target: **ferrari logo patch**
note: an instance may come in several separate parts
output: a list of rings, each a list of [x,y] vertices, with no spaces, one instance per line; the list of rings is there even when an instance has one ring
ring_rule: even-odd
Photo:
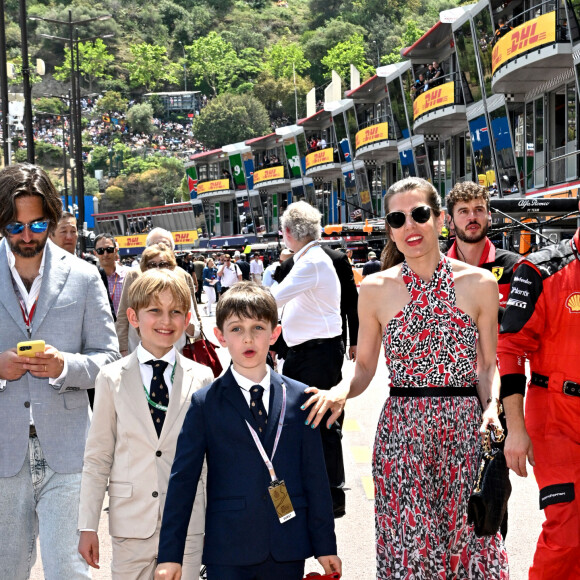
[[[491,270],[492,273],[495,277],[498,282],[501,278],[503,274],[504,270],[504,268],[502,267],[493,267]]]

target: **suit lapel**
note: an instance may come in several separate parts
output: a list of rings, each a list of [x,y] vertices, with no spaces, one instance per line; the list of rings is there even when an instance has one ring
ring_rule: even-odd
[[[42,322],[55,301],[60,294],[70,271],[70,263],[66,258],[66,254],[60,255],[54,252],[54,248],[51,242],[47,241],[45,248],[46,253],[42,283],[37,305],[32,324],[33,332],[39,328]]]
[[[3,239],[0,243],[0,272],[2,272],[2,276],[0,276],[0,300],[4,304],[5,308],[25,337],[27,336],[26,326],[23,319],[21,309],[14,289],[6,252],[6,248],[7,240]]]
[[[174,426],[184,405],[191,400],[195,378],[190,370],[184,371],[179,354],[176,352],[176,369],[168,407],[162,431],[159,439],[160,445]]]
[[[230,369],[228,369],[222,378],[222,385],[224,389],[224,396],[241,416],[257,430],[257,426],[248,404],[242,393],[240,388],[233,376]]]
[[[138,358],[136,350],[128,356],[123,367],[121,382],[121,386],[126,404],[135,411],[136,416],[142,418],[143,425],[149,436],[153,441],[158,441],[157,433],[151,417],[150,409],[143,387],[143,383],[140,371]]]
[[[268,417],[268,421],[266,430],[266,434],[264,439],[267,443],[267,447],[270,448],[270,443],[274,444],[270,440],[277,429],[282,408],[282,403],[283,399],[282,392],[282,382],[279,377],[280,376],[271,371],[270,376],[270,396]]]

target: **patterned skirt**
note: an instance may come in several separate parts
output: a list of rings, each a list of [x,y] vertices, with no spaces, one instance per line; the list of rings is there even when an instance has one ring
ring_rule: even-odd
[[[476,397],[414,398],[393,397],[386,400],[377,430],[373,459],[377,560],[377,579],[434,580],[505,580],[509,578],[507,556],[501,535],[479,538],[467,521],[467,506],[478,464],[479,432],[482,411]]]

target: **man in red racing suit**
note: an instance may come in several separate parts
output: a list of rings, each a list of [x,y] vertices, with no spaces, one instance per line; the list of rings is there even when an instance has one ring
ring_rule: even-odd
[[[498,356],[501,379],[501,393],[507,421],[508,435],[504,449],[508,466],[521,476],[526,476],[526,456],[533,467],[540,492],[540,509],[545,510],[545,519],[529,574],[531,580],[580,579],[580,255],[580,228],[571,239],[532,254],[517,266],[513,277],[507,306],[501,325],[498,347]],[[523,402],[526,382],[525,359],[530,361],[531,378],[526,399],[524,424]]]

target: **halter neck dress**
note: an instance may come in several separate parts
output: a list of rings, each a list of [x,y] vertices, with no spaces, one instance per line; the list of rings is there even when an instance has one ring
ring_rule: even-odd
[[[377,430],[373,460],[377,554],[377,579],[434,580],[505,580],[509,578],[506,551],[500,535],[478,538],[467,521],[467,506],[477,469],[480,440],[481,408],[476,396],[415,397],[407,396],[390,396],[385,403]],[[388,324],[382,337],[392,387],[409,388],[453,387],[460,389],[477,385],[477,328],[475,322],[456,306],[453,272],[448,258],[442,257],[430,281],[426,283],[403,262],[401,274],[410,296],[410,301]]]

